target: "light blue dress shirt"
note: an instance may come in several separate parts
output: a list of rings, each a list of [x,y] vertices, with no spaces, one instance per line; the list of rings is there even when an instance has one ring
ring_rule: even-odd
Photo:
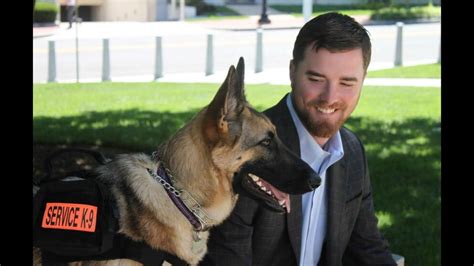
[[[315,190],[302,195],[302,208],[303,214],[300,262],[300,266],[315,266],[319,261],[321,254],[322,246],[326,235],[327,213],[327,205],[326,170],[333,164],[342,158],[344,154],[341,138],[339,131],[332,137],[327,142],[324,149],[319,145],[306,129],[297,115],[294,109],[291,98],[291,94],[288,94],[286,101],[288,107],[299,137],[301,156],[302,160],[309,164],[311,168],[317,172],[321,178],[321,185]]]

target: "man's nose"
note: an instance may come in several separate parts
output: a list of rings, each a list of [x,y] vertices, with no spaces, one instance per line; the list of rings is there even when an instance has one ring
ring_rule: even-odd
[[[337,86],[335,83],[331,82],[326,82],[325,86],[324,86],[320,95],[319,96],[319,100],[324,102],[328,104],[329,105],[333,104],[338,99],[336,98],[337,92]]]

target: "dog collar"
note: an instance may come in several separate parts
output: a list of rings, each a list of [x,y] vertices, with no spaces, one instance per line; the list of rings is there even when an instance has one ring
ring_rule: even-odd
[[[206,231],[210,229],[210,224],[212,223],[212,219],[208,216],[201,206],[190,194],[190,193],[184,190],[179,190],[175,188],[172,184],[172,179],[174,179],[169,169],[165,168],[162,161],[159,160],[158,156],[154,152],[153,157],[157,159],[159,165],[156,171],[156,173],[150,169],[147,169],[148,173],[164,187],[168,195],[174,204],[187,219],[191,223],[193,227],[196,232]]]

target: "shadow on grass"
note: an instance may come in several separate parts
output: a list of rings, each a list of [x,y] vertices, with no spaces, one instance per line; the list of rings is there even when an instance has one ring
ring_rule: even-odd
[[[440,265],[441,201],[440,187],[441,183],[440,123],[433,119],[418,118],[397,122],[378,121],[358,117],[349,119],[346,125],[358,134],[366,148],[374,196],[374,205],[379,218],[379,226],[390,243],[392,252],[403,255],[407,263],[411,265]]]
[[[392,252],[403,255],[409,265],[440,265],[440,207],[441,203],[440,188],[440,156],[440,121],[433,119],[419,118],[396,122],[389,122],[357,117],[353,117],[345,124],[351,129],[356,132],[365,145],[368,157],[374,194],[375,208],[379,217],[380,228],[390,243]],[[178,113],[132,110],[104,112],[89,112],[82,115],[56,118],[50,117],[37,117],[33,118],[34,143],[91,144],[93,145],[128,148],[145,152],[151,152],[195,115],[198,109]]]
[[[87,112],[81,115],[75,116],[67,116],[58,118],[50,117],[35,117],[33,120],[33,137],[35,143],[54,143],[77,144],[90,144],[100,146],[109,146],[150,152],[157,148],[158,145],[163,142],[187,122],[197,113],[198,109],[178,113],[164,112],[143,111],[136,109],[129,109],[131,110],[103,112]]]

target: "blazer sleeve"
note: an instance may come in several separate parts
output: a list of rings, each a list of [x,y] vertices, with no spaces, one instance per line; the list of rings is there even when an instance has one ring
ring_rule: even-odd
[[[253,220],[258,209],[258,203],[248,197],[240,196],[233,211],[227,219],[221,224],[211,229],[208,244],[208,251],[206,255],[199,265],[216,265],[241,266],[252,265],[252,252]]]
[[[343,264],[346,265],[397,265],[396,264],[392,257],[388,243],[384,238],[382,234],[377,227],[378,220],[375,215],[370,178],[367,161],[364,148],[359,139],[359,144],[361,145],[362,155],[364,159],[364,167],[365,172],[363,182],[362,199],[358,215],[346,250],[343,257]]]

